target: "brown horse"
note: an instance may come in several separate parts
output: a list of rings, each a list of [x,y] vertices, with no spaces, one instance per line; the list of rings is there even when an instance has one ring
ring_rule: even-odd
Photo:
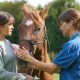
[[[46,31],[45,29],[45,25],[44,26],[38,26],[36,21],[38,21],[36,20],[40,18],[40,20],[41,18],[44,24],[45,24],[45,19],[47,16],[48,12],[48,8],[46,8],[42,10],[35,10],[34,8],[34,10],[30,8],[26,5],[24,5],[22,9],[23,13],[23,19],[20,25],[19,26],[19,36],[20,44],[19,44],[22,49],[23,45],[29,52],[31,55],[32,56],[41,61],[47,63],[51,63],[51,62],[48,55],[47,50],[47,43],[45,39],[44,39]],[[26,66],[20,67],[19,72],[23,72],[21,73],[25,72],[25,73],[30,75],[32,76],[36,76],[40,78],[40,80],[53,80],[52,77],[52,75],[47,73],[48,72],[41,71],[37,69],[33,69],[29,67],[29,63],[28,62],[24,64]],[[40,15],[38,16],[40,17],[36,19],[37,16],[36,17],[34,16],[30,17],[32,16],[28,15],[33,13],[34,15],[34,13]],[[24,63],[24,61],[20,61],[20,64]]]

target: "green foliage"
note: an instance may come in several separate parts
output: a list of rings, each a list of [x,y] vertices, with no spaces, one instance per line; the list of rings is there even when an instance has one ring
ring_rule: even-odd
[[[53,80],[60,80],[59,76],[61,75],[57,74],[53,74]]]
[[[38,5],[37,9],[40,10],[42,9],[42,6],[40,5]]]

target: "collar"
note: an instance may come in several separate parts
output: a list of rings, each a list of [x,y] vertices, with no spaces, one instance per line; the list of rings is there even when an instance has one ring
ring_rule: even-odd
[[[75,37],[80,37],[80,32],[77,33],[73,35],[72,36],[70,39],[71,40],[77,38]]]

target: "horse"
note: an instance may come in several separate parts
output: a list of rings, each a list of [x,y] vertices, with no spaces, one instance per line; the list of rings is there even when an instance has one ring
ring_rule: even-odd
[[[25,4],[24,4],[22,8],[23,18],[23,19],[19,25],[19,42],[20,40],[19,46],[20,48],[24,47],[29,51],[30,55],[37,59],[37,60],[41,61],[45,63],[51,63],[49,56],[47,52],[47,41],[43,38],[45,38],[46,31],[45,22],[45,18],[47,17],[48,13],[48,9],[47,7],[42,10],[39,10],[31,8]],[[26,73],[27,74],[35,77],[36,76],[40,78],[40,80],[53,80],[53,79],[52,75],[48,73],[37,69],[32,69],[34,68],[29,67],[29,63],[21,60],[19,58],[19,63],[23,65],[19,68],[18,72]],[[33,19],[30,15],[27,14],[30,13],[28,14],[35,13],[37,13],[42,20],[44,24],[44,26],[38,26],[36,22],[36,19],[33,15]]]

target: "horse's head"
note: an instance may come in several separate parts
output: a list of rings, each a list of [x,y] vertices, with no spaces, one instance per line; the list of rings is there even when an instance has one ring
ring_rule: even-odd
[[[23,19],[20,25],[19,26],[19,37],[20,41],[26,41],[23,46],[24,46],[28,49],[30,49],[30,47],[28,46],[33,45],[37,45],[43,43],[45,34],[45,19],[47,16],[48,12],[48,8],[44,8],[43,10],[39,10],[33,9],[29,7],[26,5],[24,5],[22,9],[23,17]],[[37,19],[39,19],[42,21],[43,25],[44,26],[38,26],[36,22],[35,23],[35,19],[37,21]],[[32,17],[28,14],[33,14],[31,13],[39,15],[35,17],[33,15],[33,20]],[[38,18],[36,19],[36,17],[40,17]],[[27,47],[26,45],[27,43]]]
[[[24,46],[30,53],[32,53],[33,56],[35,54],[33,53],[37,54],[35,52],[40,53],[36,51],[41,51],[42,49],[43,44],[44,40],[45,32],[45,19],[47,16],[48,12],[48,8],[47,7],[42,10],[38,10],[31,8],[26,5],[24,5],[22,9],[23,17],[23,19],[20,25],[19,26],[19,33],[20,47]],[[38,55],[41,59],[41,54],[39,54]],[[38,25],[39,24],[41,25]]]

